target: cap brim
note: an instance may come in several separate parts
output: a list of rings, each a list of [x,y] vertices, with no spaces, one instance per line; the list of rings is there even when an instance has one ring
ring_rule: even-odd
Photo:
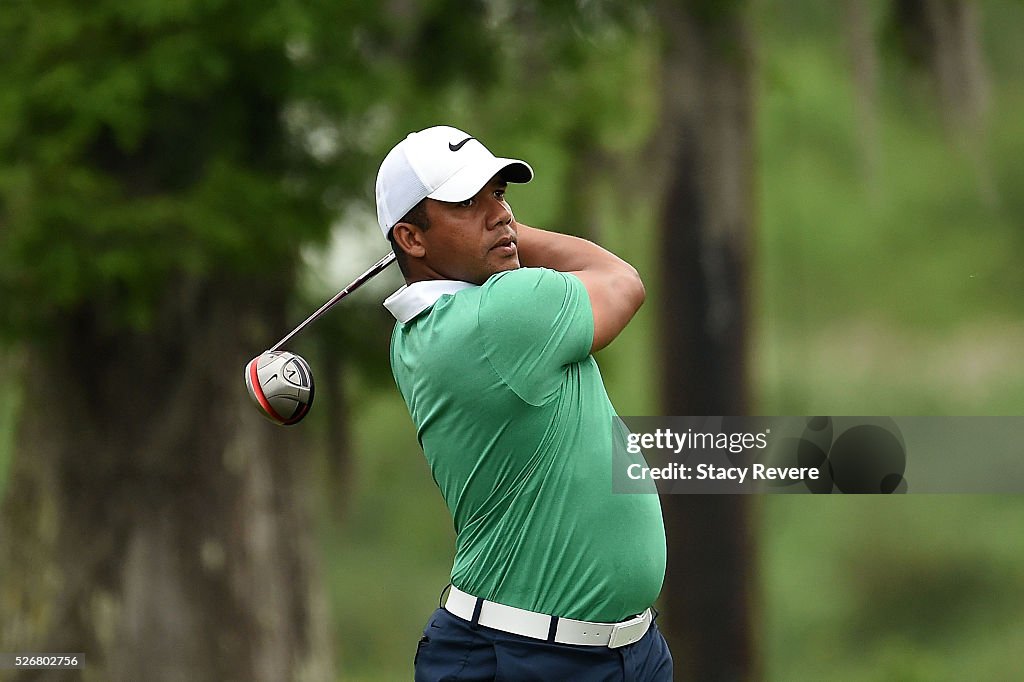
[[[533,179],[533,169],[525,162],[517,159],[499,158],[492,158],[483,163],[467,166],[461,169],[430,194],[428,198],[446,202],[459,202],[473,197],[491,178],[500,173],[503,180],[516,183],[527,183]]]

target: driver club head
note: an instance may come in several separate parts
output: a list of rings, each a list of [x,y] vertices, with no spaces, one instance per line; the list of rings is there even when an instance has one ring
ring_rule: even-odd
[[[245,379],[248,393],[266,418],[278,425],[294,425],[305,417],[312,405],[314,396],[314,386],[312,373],[308,363],[299,355],[286,351],[267,351],[249,361],[245,369]]]

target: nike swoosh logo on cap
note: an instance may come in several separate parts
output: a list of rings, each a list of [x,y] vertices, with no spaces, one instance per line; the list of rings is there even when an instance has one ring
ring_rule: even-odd
[[[475,139],[475,138],[471,136],[454,145],[451,143],[448,144],[450,151],[455,152],[459,151],[468,141]]]

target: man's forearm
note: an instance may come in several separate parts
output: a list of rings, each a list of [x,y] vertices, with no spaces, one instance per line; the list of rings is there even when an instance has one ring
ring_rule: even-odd
[[[517,245],[520,263],[523,267],[545,267],[563,272],[575,272],[604,267],[616,267],[629,266],[624,261],[610,252],[594,243],[574,236],[539,229],[517,223],[518,232]]]
[[[626,325],[644,301],[645,291],[639,275],[631,265],[603,248],[589,241],[568,235],[541,230],[518,224],[517,246],[521,265],[527,267],[544,267],[573,274],[581,280],[589,295],[594,321],[594,333],[591,353],[600,350],[613,340]]]

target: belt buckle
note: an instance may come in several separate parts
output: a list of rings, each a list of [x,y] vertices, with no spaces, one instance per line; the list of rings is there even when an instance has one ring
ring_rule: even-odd
[[[608,643],[608,648],[618,648],[635,642],[642,638],[648,628],[650,621],[650,609],[632,619],[614,625]]]

